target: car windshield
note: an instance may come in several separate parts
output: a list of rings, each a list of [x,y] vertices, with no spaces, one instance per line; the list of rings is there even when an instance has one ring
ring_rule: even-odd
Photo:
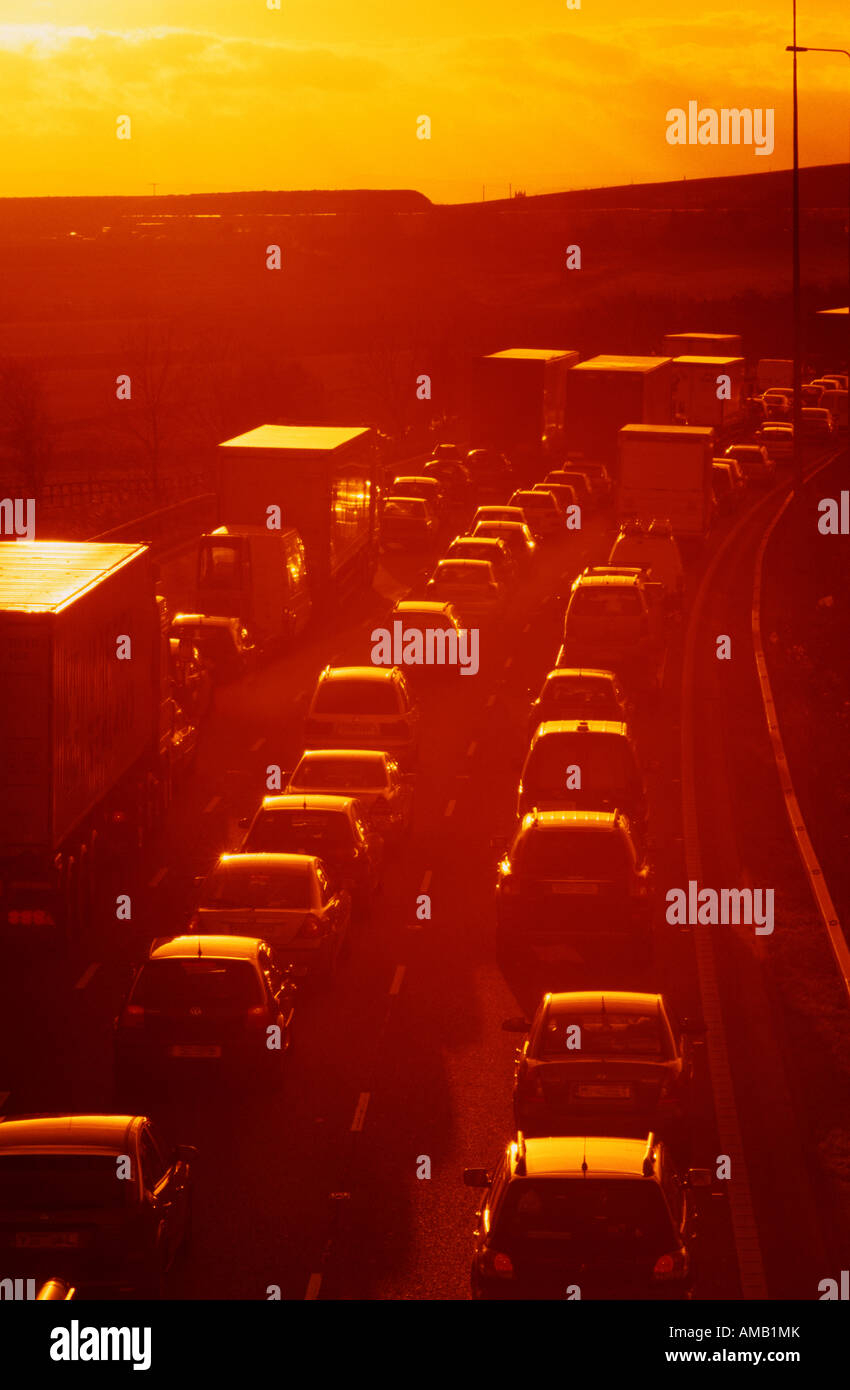
[[[208,1008],[248,1009],[259,1004],[263,998],[260,982],[252,963],[246,960],[226,960],[193,956],[185,959],[161,959],[147,962],[140,973],[131,997],[131,1003],[150,1011],[187,1012],[193,1007]],[[199,949],[203,950],[203,937],[198,936]]]
[[[547,682],[542,693],[541,701],[547,709],[556,709],[558,718],[583,717],[592,711],[600,718],[621,719],[622,711],[611,683],[601,682],[577,684],[558,679]],[[568,714],[572,710],[578,711],[575,716]]]
[[[469,586],[488,585],[491,577],[489,569],[479,568],[479,564],[475,562],[470,563],[462,562],[445,562],[440,564],[434,573],[433,578],[436,585],[460,585]]]
[[[321,851],[340,851],[351,848],[353,841],[352,828],[348,816],[341,812],[297,808],[261,812],[250,831],[245,843],[245,851],[249,853],[294,853],[317,854]],[[276,879],[269,881],[269,890],[277,897],[279,892]],[[285,893],[289,888],[289,881],[285,879]]]
[[[291,778],[291,785],[296,787],[333,789],[338,787],[355,790],[384,790],[387,785],[387,771],[382,759],[313,759],[308,757],[302,759]]]
[[[308,909],[311,905],[312,872],[309,866],[296,864],[270,873],[254,868],[228,866],[212,873],[202,887],[199,902],[200,907],[214,910],[233,910],[255,908]],[[262,813],[250,834],[253,840],[255,830],[258,841],[269,841],[274,835],[261,823],[265,820],[275,821],[274,813]],[[264,843],[245,852],[255,853],[294,852]],[[285,838],[279,830],[274,839]]]
[[[639,594],[635,586],[600,586],[580,586],[572,595],[568,610],[567,623],[572,618],[593,619],[630,618],[639,617],[642,611]]]
[[[554,1241],[575,1244],[592,1256],[602,1247],[609,1250],[613,1246],[644,1247],[647,1253],[668,1249],[675,1240],[671,1220],[659,1186],[644,1179],[610,1179],[578,1178],[571,1179],[522,1179],[510,1184],[498,1221],[498,1242],[542,1243]]]
[[[650,1013],[613,1011],[583,1012],[550,1009],[547,1025],[541,1048],[542,1054],[571,1060],[575,1057],[602,1056],[631,1057],[655,1061],[665,1061],[669,1054],[666,1033],[659,1013],[655,1011]],[[567,1050],[567,1028],[580,1027],[581,1053],[572,1053]]]
[[[455,625],[447,614],[441,612],[393,611],[393,619],[403,622],[403,630],[414,629],[424,632],[428,630],[450,631],[455,629]]]
[[[53,1153],[25,1154],[11,1150],[0,1154],[0,1210],[7,1213],[24,1208],[36,1208],[41,1211],[78,1210],[88,1208],[117,1208],[133,1199],[133,1183],[116,1181],[116,1163],[118,1155],[93,1153],[73,1154]]]
[[[625,879],[629,863],[624,847],[617,835],[586,830],[574,831],[566,828],[562,830],[549,829],[525,835],[516,853],[517,868],[524,874],[553,879],[576,879],[602,881],[619,881]]]
[[[627,741],[622,736],[600,733],[551,733],[539,739],[529,753],[522,777],[524,792],[549,798],[592,797],[597,794],[603,801],[611,801],[629,788],[634,779],[634,767]],[[570,767],[580,767],[581,790],[571,791],[567,788],[567,772]]]
[[[388,682],[350,679],[323,682],[317,694],[313,709],[314,713],[322,715],[335,714],[360,715],[398,715],[399,709],[395,687]]]

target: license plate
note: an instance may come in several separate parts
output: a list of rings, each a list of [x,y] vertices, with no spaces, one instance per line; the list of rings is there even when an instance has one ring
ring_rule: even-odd
[[[598,894],[599,890],[598,884],[590,884],[571,882],[560,882],[552,884],[552,891],[557,894],[570,895],[591,895]]]
[[[170,1052],[171,1057],[200,1058],[216,1058],[221,1057],[222,1051],[221,1046],[217,1045],[193,1044],[171,1045]]]
[[[597,1084],[581,1084],[576,1086],[576,1095],[581,1098],[620,1098],[627,1099],[630,1095],[630,1087],[626,1084],[601,1083]]]
[[[74,1248],[80,1246],[80,1233],[71,1231],[48,1233],[17,1233],[15,1243],[17,1248],[37,1249],[56,1248]]]
[[[348,722],[337,725],[339,734],[342,735],[355,737],[360,736],[375,736],[378,732],[378,727],[377,723],[355,722]]]

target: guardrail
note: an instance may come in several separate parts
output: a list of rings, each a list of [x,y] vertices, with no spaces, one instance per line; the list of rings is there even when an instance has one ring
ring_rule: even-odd
[[[167,541],[173,545],[200,533],[215,522],[216,493],[206,492],[157,509],[90,538],[97,542],[136,542],[149,544],[155,548]]]
[[[84,504],[98,505],[130,498],[147,499],[151,497],[151,486],[147,478],[129,476],[121,478],[98,479],[90,478],[44,484],[41,499],[42,505],[54,508]],[[201,490],[209,481],[206,475],[200,473],[177,479],[166,479],[161,485],[159,491],[167,496],[169,492],[185,492],[187,488]]]

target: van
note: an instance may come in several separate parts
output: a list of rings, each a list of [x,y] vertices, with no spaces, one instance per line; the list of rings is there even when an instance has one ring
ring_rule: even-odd
[[[199,538],[197,585],[198,610],[206,614],[237,617],[248,627],[259,647],[291,640],[303,630],[311,616],[312,603],[304,544],[298,532],[291,528],[278,531],[251,525],[222,526]]]

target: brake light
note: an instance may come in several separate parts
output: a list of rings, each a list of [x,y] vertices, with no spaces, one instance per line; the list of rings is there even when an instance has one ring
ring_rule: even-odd
[[[484,1272],[504,1278],[512,1278],[514,1274],[513,1264],[509,1256],[502,1252],[493,1252],[487,1251],[483,1254],[482,1261]]]
[[[297,934],[298,938],[305,939],[314,939],[322,935],[326,934],[327,928],[326,924],[312,914],[308,914],[304,919]]]
[[[7,914],[7,921],[9,925],[31,926],[56,926],[55,919],[51,914],[41,909],[26,910],[10,909]]]
[[[676,1251],[664,1254],[657,1259],[653,1271],[653,1279],[660,1282],[681,1278],[687,1273],[688,1265],[687,1253],[683,1247]]]
[[[143,1026],[145,1011],[143,1007],[135,1005],[127,1005],[123,1011],[122,1020],[123,1026],[130,1028]]]

